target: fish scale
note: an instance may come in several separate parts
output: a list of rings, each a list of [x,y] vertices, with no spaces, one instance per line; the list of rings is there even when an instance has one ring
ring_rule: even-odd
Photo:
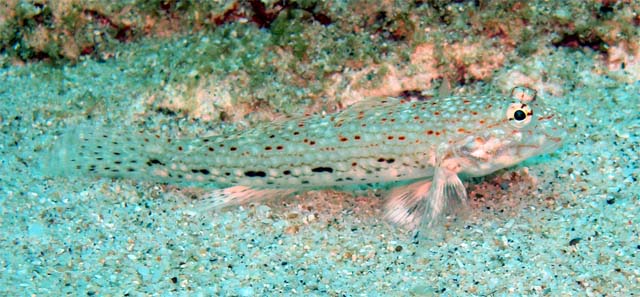
[[[106,127],[97,128],[83,127],[67,133],[55,147],[48,167],[49,173],[90,175],[167,182],[184,182],[228,186],[212,192],[206,199],[211,207],[220,207],[287,194],[304,189],[342,185],[417,180],[413,184],[392,190],[387,198],[386,213],[391,221],[410,228],[416,228],[425,217],[431,222],[443,211],[447,200],[466,201],[466,194],[457,175],[480,176],[514,164],[532,156],[550,151],[558,147],[562,138],[563,124],[553,111],[542,104],[531,90],[518,88],[509,96],[457,96],[421,101],[408,101],[395,98],[388,98],[360,103],[336,114],[311,115],[280,122],[263,124],[253,128],[217,136],[191,139],[178,139],[162,135],[123,131]]]

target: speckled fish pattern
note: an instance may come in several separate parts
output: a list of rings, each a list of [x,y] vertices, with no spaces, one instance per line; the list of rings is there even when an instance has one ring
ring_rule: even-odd
[[[426,216],[431,221],[445,208],[447,200],[453,199],[463,203],[467,196],[458,175],[480,176],[517,163],[532,156],[552,151],[560,145],[564,131],[561,117],[537,99],[534,91],[517,87],[510,96],[484,96],[435,98],[423,101],[408,101],[397,98],[388,98],[360,103],[336,114],[314,115],[260,125],[253,128],[217,136],[191,139],[178,139],[167,136],[105,128],[82,128],[64,135],[52,153],[49,167],[52,172],[168,182],[210,183],[226,187],[212,193],[207,199],[216,208],[307,189],[343,185],[416,180],[412,184],[389,192],[385,209],[389,221],[415,229]]]

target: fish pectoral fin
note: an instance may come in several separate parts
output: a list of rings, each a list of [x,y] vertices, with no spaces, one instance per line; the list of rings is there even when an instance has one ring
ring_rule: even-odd
[[[454,207],[466,208],[467,204],[467,194],[463,184],[459,178],[456,171],[449,169],[446,167],[438,167],[435,171],[434,176],[430,190],[427,196],[427,208],[425,221],[428,226],[432,226],[441,216],[443,213],[455,210]]]
[[[412,230],[416,228],[420,223],[425,212],[427,204],[425,202],[431,186],[432,182],[430,181],[421,180],[404,186],[398,187],[392,190],[386,195],[387,199],[384,206],[384,218],[395,224],[402,226],[407,229]]]
[[[466,208],[467,195],[463,184],[455,171],[440,167],[435,170],[433,181],[420,181],[404,186],[396,188],[388,193],[385,205],[385,218],[393,223],[400,225],[410,230],[415,229],[424,223],[431,227],[444,213],[457,210],[453,208]]]
[[[258,202],[279,197],[284,197],[289,195],[296,191],[289,189],[256,189],[245,186],[235,186],[231,187],[213,190],[207,194],[197,206],[199,211],[204,211],[215,210],[231,206],[239,205],[254,202]]]

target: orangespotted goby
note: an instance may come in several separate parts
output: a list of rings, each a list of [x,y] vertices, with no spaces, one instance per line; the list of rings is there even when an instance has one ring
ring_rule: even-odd
[[[197,184],[212,184],[219,187],[205,198],[208,207],[217,208],[281,196],[310,189],[357,184],[397,182],[404,183],[386,193],[385,216],[392,222],[413,230],[422,223],[430,224],[451,205],[464,205],[468,196],[459,176],[482,176],[515,164],[533,156],[550,152],[559,147],[565,132],[561,117],[537,99],[535,91],[524,88],[515,88],[510,96],[483,96],[435,98],[423,101],[408,101],[395,98],[387,98],[357,104],[336,114],[314,115],[261,125],[253,128],[217,136],[188,139],[180,139],[141,132],[131,132],[115,129],[78,129],[63,136],[52,152],[48,167],[49,173],[125,178],[161,182],[187,182]]]

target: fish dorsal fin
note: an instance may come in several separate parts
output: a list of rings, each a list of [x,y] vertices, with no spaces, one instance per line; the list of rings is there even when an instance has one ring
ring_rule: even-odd
[[[379,97],[377,98],[367,98],[350,105],[345,108],[344,111],[352,111],[356,112],[365,111],[373,109],[384,108],[397,105],[399,104],[409,102],[403,98],[395,97]]]
[[[316,113],[300,115],[284,116],[269,122],[259,123],[252,128],[257,133],[262,133],[266,131],[272,131],[280,129],[284,126],[293,122],[310,120],[322,120],[319,118],[326,118],[333,117],[334,122],[345,121],[351,121],[358,118],[359,115],[366,112],[371,112],[374,110],[388,111],[388,109],[408,101],[401,98],[387,97],[382,98],[369,98],[348,106],[340,111],[333,113]]]
[[[347,121],[357,119],[365,113],[369,113],[378,111],[385,112],[392,111],[394,107],[396,107],[409,101],[401,98],[389,97],[385,97],[383,98],[369,98],[358,102],[349,106],[343,110],[335,114],[336,121]]]

